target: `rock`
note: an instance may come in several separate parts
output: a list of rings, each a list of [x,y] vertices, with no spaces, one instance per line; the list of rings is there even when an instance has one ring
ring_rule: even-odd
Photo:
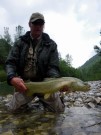
[[[6,132],[5,132],[0,135],[14,135],[11,130]]]
[[[101,98],[99,97],[98,97],[94,99],[97,104],[100,103],[101,103]]]
[[[74,133],[73,135],[88,135],[84,132],[76,132],[78,133]]]
[[[91,102],[90,101],[87,105],[92,108],[95,108],[95,105]]]

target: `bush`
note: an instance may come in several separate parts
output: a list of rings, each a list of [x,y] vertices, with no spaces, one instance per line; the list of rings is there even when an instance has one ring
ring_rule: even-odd
[[[2,68],[0,71],[0,82],[6,81],[7,75],[6,77],[6,73]]]

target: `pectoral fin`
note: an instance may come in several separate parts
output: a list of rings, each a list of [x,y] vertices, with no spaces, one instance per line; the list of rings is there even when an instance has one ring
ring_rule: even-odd
[[[49,93],[48,93],[44,95],[44,99],[48,99],[49,98],[51,94]]]

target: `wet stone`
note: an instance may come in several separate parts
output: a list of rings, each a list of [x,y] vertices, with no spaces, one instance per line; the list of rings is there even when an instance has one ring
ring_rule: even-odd
[[[91,102],[90,101],[87,105],[89,106],[87,107],[94,108],[95,108],[95,105]]]
[[[78,133],[74,133],[73,135],[88,135],[84,132],[76,132]]]
[[[91,133],[88,135],[101,135],[101,133]]]
[[[91,86],[90,91],[86,92],[73,92],[66,94],[65,92],[64,95],[65,111],[62,113],[60,113],[44,112],[44,108],[43,110],[42,105],[37,102],[33,101],[32,102],[29,106],[29,111],[25,112],[19,112],[16,114],[12,114],[7,111],[5,107],[5,104],[9,102],[12,97],[12,95],[0,96],[0,135],[13,135],[11,134],[17,135],[21,135],[25,134],[30,135],[76,135],[101,135],[101,81],[90,81],[88,82]]]

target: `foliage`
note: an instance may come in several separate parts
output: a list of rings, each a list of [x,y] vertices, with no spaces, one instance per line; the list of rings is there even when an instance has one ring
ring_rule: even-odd
[[[97,45],[95,45],[94,48],[95,52],[99,55],[101,56],[101,47],[100,47]],[[101,30],[100,32],[100,37],[101,35]],[[101,46],[101,42],[100,40],[100,44]]]
[[[13,44],[11,37],[11,35],[9,33],[9,27],[4,27],[4,36],[0,36],[1,37],[0,40],[0,64],[3,65],[5,64],[5,61],[11,48]],[[19,25],[16,27],[15,41],[16,40],[18,40],[16,39],[24,33],[23,27]]]
[[[61,58],[60,59],[59,63],[60,71],[61,76],[66,77],[71,77],[69,76],[73,77],[82,78],[81,73],[78,69],[76,69],[71,66],[71,62],[69,58],[69,63],[68,60],[65,60]]]
[[[1,70],[0,71],[0,82],[2,82],[6,80],[6,73],[3,69]]]
[[[83,79],[88,81],[89,80],[101,80],[101,47],[100,48],[97,44],[96,46],[95,44],[94,49],[97,54],[90,59],[83,65],[79,68],[83,77]],[[100,32],[100,37],[101,35],[101,30]],[[101,41],[100,40],[100,44],[101,46]]]
[[[67,53],[65,60],[68,66],[71,66],[72,60],[72,56],[68,54]]]
[[[97,55],[94,56],[90,59],[81,67],[79,69],[81,72],[83,79],[87,81],[92,80],[101,80],[101,56]]]
[[[95,55],[88,60],[80,67],[78,68],[81,69],[85,69],[85,70],[92,67],[95,63],[99,61],[101,58],[97,53],[96,55]]]
[[[95,45],[94,48],[95,52],[100,55],[101,55],[101,48],[99,46]]]
[[[0,82],[0,97],[1,95],[4,96],[9,94],[13,94],[14,90],[14,88],[12,86],[8,85],[6,81],[2,82]]]
[[[11,35],[9,33],[9,27],[4,27],[4,39],[6,40],[8,44],[12,45],[13,44],[11,39]]]
[[[20,36],[24,34],[24,28],[22,26],[18,25],[16,28],[16,32],[14,36],[14,41],[16,42]]]
[[[0,64],[4,64],[9,52],[11,48],[11,45],[9,44],[8,43],[5,39],[0,39]]]

